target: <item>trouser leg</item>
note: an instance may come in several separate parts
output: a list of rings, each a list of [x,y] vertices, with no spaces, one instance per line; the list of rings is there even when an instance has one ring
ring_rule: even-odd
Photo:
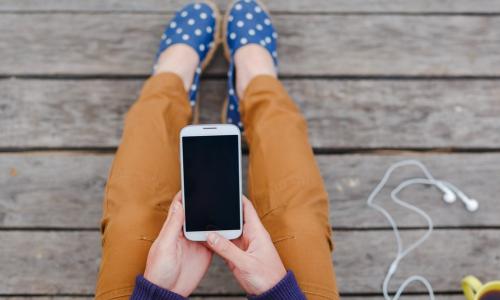
[[[136,275],[143,274],[149,248],[159,232],[166,217],[171,199],[180,189],[179,156],[179,130],[188,124],[191,116],[191,110],[182,81],[177,75],[169,73],[152,76],[145,84],[138,100],[127,114],[121,143],[115,157],[108,179],[103,206],[102,233],[102,258],[96,290],[96,299],[106,299],[129,298],[132,292]]]
[[[279,81],[271,76],[257,76],[248,86],[241,104],[241,110],[250,153],[249,162],[249,194],[266,228],[269,232],[286,268],[293,271],[308,299],[338,299],[334,268],[331,257],[332,245],[330,236],[331,230],[328,218],[328,196],[308,139],[306,123],[300,112]]]

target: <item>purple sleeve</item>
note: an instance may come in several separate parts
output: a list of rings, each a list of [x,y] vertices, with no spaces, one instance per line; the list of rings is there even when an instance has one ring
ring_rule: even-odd
[[[288,271],[285,277],[272,288],[261,295],[255,296],[249,296],[248,299],[253,300],[307,300],[300,289],[296,280],[292,272]],[[131,299],[134,300],[146,300],[150,299],[167,300],[184,300],[187,299],[175,293],[162,288],[146,280],[143,276],[137,276],[136,283]]]
[[[285,277],[272,288],[264,293],[260,295],[256,296],[249,296],[248,299],[251,300],[306,300],[306,298],[300,289],[294,275],[291,271],[288,271]]]
[[[161,300],[183,300],[187,299],[180,295],[170,291],[162,288],[146,280],[142,275],[138,275],[136,279],[136,284],[132,295],[130,299],[135,300],[146,300],[150,299]]]

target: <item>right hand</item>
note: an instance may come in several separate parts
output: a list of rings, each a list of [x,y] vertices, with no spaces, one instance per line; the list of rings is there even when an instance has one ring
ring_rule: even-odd
[[[255,295],[259,295],[269,290],[282,280],[286,274],[286,270],[273,244],[269,234],[262,224],[252,204],[247,198],[243,196],[244,224],[242,236],[233,243],[215,232],[208,235],[208,246],[216,253],[226,260],[226,262],[239,283],[248,294]]]

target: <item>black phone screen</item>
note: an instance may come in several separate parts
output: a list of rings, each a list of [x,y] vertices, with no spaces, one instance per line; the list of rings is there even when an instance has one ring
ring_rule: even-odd
[[[182,137],[184,184],[184,198],[186,221],[186,231],[240,230],[240,207],[239,158],[238,135],[223,135],[221,136],[208,136]]]

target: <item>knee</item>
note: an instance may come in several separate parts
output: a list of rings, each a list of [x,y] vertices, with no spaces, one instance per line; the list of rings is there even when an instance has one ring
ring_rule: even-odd
[[[114,211],[105,213],[105,214],[101,222],[102,246],[120,244],[126,240],[133,241],[140,241],[138,240],[153,242],[157,237],[166,218],[167,213],[159,209],[143,207],[136,207],[132,205],[125,205]]]
[[[277,240],[275,245],[286,268],[293,271],[302,290],[309,299],[338,299],[333,261],[329,247],[323,234],[299,232],[285,239]]]
[[[333,251],[332,230],[328,218],[328,214],[326,210],[321,207],[318,209],[306,209],[299,207],[283,207],[275,210],[266,215],[262,220],[266,228],[274,240],[279,240],[287,237],[306,236],[314,236],[317,242],[324,241],[331,251]]]

